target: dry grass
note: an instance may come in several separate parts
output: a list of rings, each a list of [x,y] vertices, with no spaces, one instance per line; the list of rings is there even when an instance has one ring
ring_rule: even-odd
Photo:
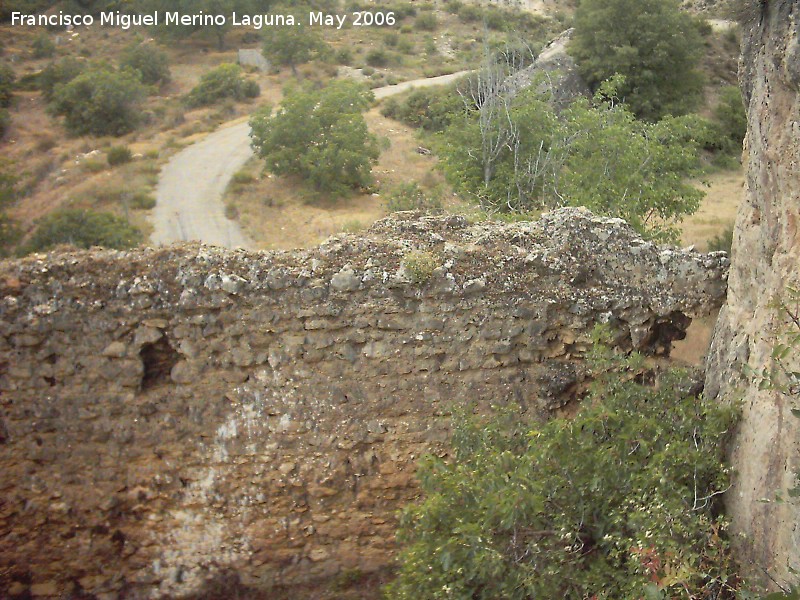
[[[708,187],[702,184],[698,183],[706,193],[705,197],[699,210],[683,222],[681,242],[685,245],[694,245],[701,250],[707,249],[709,241],[716,235],[721,233],[734,223],[737,211],[744,194],[744,174],[742,168],[731,171],[722,171],[714,173],[705,179]]]

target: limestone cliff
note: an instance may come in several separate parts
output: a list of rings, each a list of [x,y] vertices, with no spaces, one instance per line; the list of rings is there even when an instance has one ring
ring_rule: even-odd
[[[800,48],[798,34],[800,7],[795,0],[749,0],[737,3],[744,22],[743,57],[739,68],[748,115],[746,196],[738,214],[734,239],[728,301],[720,316],[709,357],[707,391],[725,399],[744,399],[744,414],[733,456],[738,475],[727,501],[737,530],[748,536],[739,549],[753,571],[763,576],[764,570],[781,583],[797,578],[789,569],[800,569],[800,507],[796,501],[775,501],[792,486],[800,464],[800,421],[791,415],[793,398],[775,392],[761,391],[746,375],[746,366],[757,371],[768,365],[776,331],[784,326],[774,303],[785,297],[786,287],[800,279]]]
[[[563,208],[531,224],[470,224],[462,217],[416,218],[401,216],[379,222],[366,235],[337,237],[316,249],[286,253],[250,253],[195,246],[125,252],[95,251],[56,254],[0,263],[0,596],[84,590],[101,598],[177,596],[198,591],[212,578],[234,571],[245,586],[260,588],[334,575],[344,569],[376,570],[391,560],[397,509],[418,495],[412,471],[421,453],[444,451],[452,406],[465,402],[520,405],[530,418],[546,415],[574,396],[592,326],[606,321],[616,329],[620,345],[659,350],[681,335],[690,318],[719,306],[725,296],[727,257],[654,245],[641,239],[622,220],[598,218],[583,210]],[[433,259],[427,270],[421,252]]]

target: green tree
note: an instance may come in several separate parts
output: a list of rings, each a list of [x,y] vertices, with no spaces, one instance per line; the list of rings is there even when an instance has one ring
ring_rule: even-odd
[[[457,421],[450,461],[427,456],[417,472],[425,500],[403,510],[398,537],[402,545],[398,578],[388,587],[388,597],[396,600],[453,599],[604,598],[626,600],[686,597],[734,599],[738,583],[725,539],[726,522],[720,517],[720,496],[729,486],[729,469],[725,462],[725,448],[737,412],[690,395],[680,373],[663,374],[653,387],[637,383],[634,375],[644,367],[640,356],[620,362],[603,352],[593,370],[598,379],[578,414],[573,419],[555,419],[541,426],[524,426],[511,410],[487,424],[462,415]]]
[[[719,127],[722,138],[731,148],[741,151],[744,138],[747,131],[747,117],[743,102],[741,91],[737,86],[726,86],[720,90],[718,103],[714,111],[714,118]]]
[[[596,89],[604,81],[616,74],[625,76],[625,85],[617,91],[637,116],[654,121],[667,114],[678,115],[688,113],[699,99],[704,80],[697,68],[702,48],[702,38],[692,17],[680,9],[678,0],[582,0],[575,13],[575,31],[570,50],[587,82]]]
[[[600,214],[623,218],[645,237],[660,239],[673,239],[678,235],[675,226],[683,216],[697,210],[702,194],[685,180],[698,172],[700,140],[705,136],[705,129],[695,117],[668,118],[654,124],[637,120],[623,104],[597,96],[594,103],[581,99],[557,115],[545,97],[530,89],[503,103],[493,99],[492,114],[487,114],[484,104],[450,126],[441,138],[438,147],[445,173],[456,190],[476,199],[484,209],[496,211],[533,211],[568,205],[585,206]],[[600,88],[607,98],[614,98],[614,83]]]
[[[66,128],[72,133],[78,135],[122,135],[136,128],[140,119],[139,107],[146,94],[145,88],[141,82],[138,73],[127,70],[116,71],[107,66],[97,66],[84,71],[66,84],[55,87],[50,109],[55,115],[64,115]]]
[[[326,45],[318,33],[308,26],[303,25],[299,27],[271,27],[266,29],[263,35],[263,55],[274,64],[291,67],[293,75],[297,75],[297,65],[307,63],[318,56],[326,49]]]
[[[37,80],[38,86],[46,100],[52,101],[57,86],[67,84],[88,68],[88,63],[73,57],[66,57],[50,63],[47,67],[43,69]]]
[[[231,63],[224,63],[203,75],[199,83],[188,95],[187,102],[190,106],[206,106],[227,98],[238,100],[257,97],[260,93],[260,88],[255,81],[245,79],[241,67]]]
[[[308,181],[317,191],[341,195],[348,189],[366,186],[371,182],[371,167],[379,155],[377,140],[369,133],[363,114],[373,98],[371,93],[353,81],[333,81],[321,90],[303,89],[289,93],[274,115],[270,108],[261,109],[250,121],[252,144],[258,155],[264,159],[269,170],[276,174],[298,176]]]
[[[58,245],[67,244],[82,248],[98,246],[116,249],[124,249],[134,247],[143,241],[143,233],[124,218],[110,213],[79,209],[67,209],[54,212],[40,219],[32,236],[23,249],[23,254],[44,251]]]
[[[141,74],[141,80],[144,84],[152,85],[168,83],[171,78],[168,55],[151,43],[130,45],[123,53],[120,62],[121,67],[137,71]]]

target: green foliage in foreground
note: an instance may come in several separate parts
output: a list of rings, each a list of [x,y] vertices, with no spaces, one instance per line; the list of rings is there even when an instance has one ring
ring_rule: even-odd
[[[399,536],[402,546],[399,576],[388,588],[389,599],[507,599],[552,598],[585,599],[733,598],[739,582],[729,555],[725,521],[719,517],[720,494],[729,487],[729,470],[724,461],[726,442],[738,413],[682,392],[680,373],[664,374],[653,388],[639,384],[634,376],[643,366],[639,356],[617,363],[606,353],[597,351],[598,368],[615,371],[600,377],[578,415],[570,420],[556,419],[533,430],[521,424],[513,413],[484,425],[469,417],[459,417],[453,439],[454,452],[449,462],[432,457],[423,458],[418,475],[426,500],[403,511]]]
[[[373,94],[355,82],[342,80],[336,81],[321,89],[301,89],[290,92],[274,115],[269,107],[265,107],[254,115],[250,121],[252,144],[258,155],[264,159],[268,169],[277,175],[302,177],[317,191],[333,194],[344,194],[347,190],[367,186],[372,182],[371,167],[379,155],[377,140],[368,130],[363,114],[372,100]]]
[[[689,113],[699,100],[704,80],[696,68],[702,52],[703,42],[696,23],[690,15],[682,10],[678,0],[582,0],[575,13],[575,31],[570,50],[589,85],[596,89],[606,80],[617,74],[625,76],[625,85],[619,89],[620,95],[638,117],[655,121],[668,114],[677,115]]]
[[[254,98],[260,96],[260,89],[257,82],[245,79],[240,66],[232,63],[225,63],[213,69],[202,76],[200,82],[190,92],[186,101],[191,107],[207,106],[228,98],[239,101],[249,98]]]
[[[581,98],[557,115],[545,97],[530,89],[511,99],[492,96],[465,116],[456,120],[443,134],[438,149],[443,158],[443,169],[456,190],[475,199],[484,210],[526,212],[564,206],[584,206],[599,214],[623,218],[644,236],[660,240],[677,239],[677,225],[684,215],[694,213],[704,193],[687,182],[687,178],[700,172],[699,150],[708,135],[707,127],[696,117],[668,117],[654,124],[639,120],[624,106],[614,100],[614,87],[622,80],[616,80],[603,87],[593,103]]]
[[[143,241],[143,236],[140,230],[121,217],[109,213],[78,209],[67,209],[52,213],[39,220],[33,235],[23,248],[23,254],[45,251],[57,245],[66,244],[82,248],[97,246],[115,249],[127,249],[137,245]]]
[[[74,135],[106,135],[119,136],[129,132],[136,128],[140,121],[140,106],[146,94],[145,86],[141,83],[138,72],[127,70],[117,71],[106,65],[99,65],[83,71],[65,84],[55,86],[50,109],[55,115],[64,115],[66,128]]]

